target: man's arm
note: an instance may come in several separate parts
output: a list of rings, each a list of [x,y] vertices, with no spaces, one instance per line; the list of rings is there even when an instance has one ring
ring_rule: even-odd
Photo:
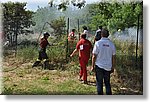
[[[116,63],[116,55],[113,55],[112,58],[112,66],[111,73],[115,72],[114,71],[114,70]]]
[[[92,59],[92,66],[91,70],[94,71],[95,71],[95,63],[97,56],[96,54],[93,54]]]
[[[75,49],[70,56],[71,57],[77,52],[79,51],[76,49]]]

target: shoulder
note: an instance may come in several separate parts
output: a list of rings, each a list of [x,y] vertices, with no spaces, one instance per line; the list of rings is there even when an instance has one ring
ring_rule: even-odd
[[[43,37],[39,40],[43,41],[45,39]]]
[[[101,29],[99,29],[95,32],[101,32]]]
[[[109,42],[114,45],[114,44],[109,38]]]
[[[115,45],[110,39],[109,42],[113,48],[114,46],[115,48]]]
[[[91,44],[91,40],[90,42],[87,38],[86,40],[87,42]]]
[[[81,38],[78,42],[78,44],[83,42],[83,40]]]
[[[98,46],[100,44],[100,40],[95,42],[95,46]]]
[[[88,30],[84,30],[83,33],[87,34],[88,32]]]

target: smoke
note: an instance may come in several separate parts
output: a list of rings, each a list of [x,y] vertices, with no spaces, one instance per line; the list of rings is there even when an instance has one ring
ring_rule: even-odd
[[[137,28],[133,27],[132,28],[128,28],[123,31],[119,31],[115,33],[112,37],[117,39],[121,41],[125,41],[132,42],[136,43],[137,41]],[[138,41],[139,43],[143,43],[143,36],[142,29],[140,29],[138,33]]]

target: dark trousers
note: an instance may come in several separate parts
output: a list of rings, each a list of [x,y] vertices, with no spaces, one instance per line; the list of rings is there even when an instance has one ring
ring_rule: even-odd
[[[44,62],[44,64],[47,64],[48,60],[47,61],[48,57],[46,51],[46,49],[39,49],[39,55],[37,61],[31,66],[34,67],[38,66],[41,62],[42,60],[46,60]]]
[[[98,95],[103,95],[103,80],[104,78],[104,82],[107,96],[108,95],[112,95],[111,87],[110,82],[110,71],[107,71],[101,68],[99,68],[96,64],[95,68],[96,74],[96,82]]]
[[[40,49],[39,52],[39,57],[38,58],[39,60],[48,59],[47,52],[46,54],[46,49]]]

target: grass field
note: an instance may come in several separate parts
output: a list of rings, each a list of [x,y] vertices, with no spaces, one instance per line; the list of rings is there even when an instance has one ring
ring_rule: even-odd
[[[4,56],[3,63],[3,94],[9,95],[10,94],[16,94],[21,95],[19,94],[28,95],[32,94],[37,95],[91,95],[95,95],[97,94],[96,89],[96,82],[94,74],[90,75],[88,70],[88,84],[82,84],[78,79],[79,69],[80,69],[77,55],[70,59],[69,57],[68,62],[67,64],[66,61],[66,51],[65,44],[66,40],[62,40],[62,42],[57,43],[57,46],[51,46],[47,48],[47,53],[49,57],[49,62],[50,66],[49,69],[45,70],[40,66],[36,68],[31,67],[38,55],[37,46],[33,45],[30,45],[33,43],[29,42],[27,46],[23,45],[27,43],[28,42],[24,42],[24,44],[19,46],[17,51],[17,55],[15,56],[11,51],[7,53],[7,49],[3,54]],[[120,43],[119,41],[115,40],[115,44],[117,49],[116,54],[116,65],[115,72],[111,75],[111,79],[112,91],[113,95],[142,95],[143,93],[143,66],[142,57],[138,58],[139,63],[136,63],[135,58],[135,49],[134,44],[125,42]],[[89,69],[91,65],[91,63],[89,63],[88,68]],[[90,61],[88,62],[91,62],[91,58]],[[104,89],[105,91],[105,86]]]
[[[5,63],[3,72],[4,78],[3,76],[4,86],[3,84],[4,88],[3,94],[40,94],[49,95],[47,94],[54,95],[65,95],[88,94],[96,94],[95,81],[95,79],[93,79],[93,76],[87,77],[91,79],[90,80],[89,85],[82,84],[79,80],[78,82],[78,75],[71,71],[53,70],[44,70],[40,67],[35,68],[31,68],[31,64],[33,63],[19,63],[17,60],[17,63],[11,63],[11,67],[9,67],[8,63]],[[20,66],[15,66],[18,65]]]
[[[8,56],[10,57],[5,57],[3,63],[3,92],[2,94],[10,95],[8,94],[29,95],[31,94],[36,95],[95,95],[97,94],[96,89],[96,85],[95,76],[93,75],[88,75],[88,85],[84,84],[81,83],[78,79],[78,75],[79,67],[77,63],[72,62],[65,65],[65,69],[59,69],[55,68],[52,70],[45,70],[40,67],[40,66],[36,68],[31,68],[33,61],[29,61],[29,60],[26,61],[18,59],[12,56]],[[115,74],[111,74],[111,78],[112,90],[114,95],[142,95],[143,93],[142,91],[142,76],[137,76],[140,75],[139,71],[136,71],[130,70],[130,73],[128,72],[124,69],[124,72],[119,68],[117,68],[114,73]],[[127,74],[129,75],[124,75]],[[137,79],[140,78],[141,78],[141,79]]]

